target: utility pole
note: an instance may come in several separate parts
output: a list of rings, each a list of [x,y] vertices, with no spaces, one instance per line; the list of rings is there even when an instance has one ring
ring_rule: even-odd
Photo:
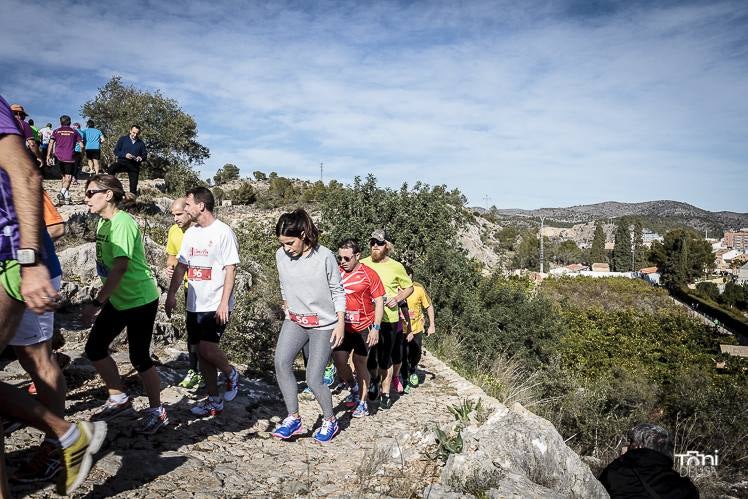
[[[323,176],[323,164],[324,163],[320,162],[320,181],[324,183]]]
[[[540,271],[541,275],[544,271],[544,246],[543,235],[544,221],[545,217],[541,215],[540,220],[541,220],[540,231]]]

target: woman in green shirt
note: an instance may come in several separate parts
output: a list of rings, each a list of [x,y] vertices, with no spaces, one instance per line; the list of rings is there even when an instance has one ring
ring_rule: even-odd
[[[150,404],[141,422],[140,431],[151,435],[168,424],[168,416],[160,401],[160,382],[159,375],[150,357],[150,347],[155,319],[158,307],[159,291],[145,256],[142,238],[138,224],[129,214],[119,209],[118,205],[125,195],[122,184],[114,176],[100,174],[92,177],[86,184],[85,199],[90,212],[99,215],[96,240],[96,267],[103,284],[95,299],[84,307],[83,314],[84,325],[93,324],[85,349],[86,353],[107,386],[109,398],[90,419],[107,421],[125,415],[133,415],[132,404],[116,365],[108,351],[110,344],[123,329],[127,327],[127,333],[130,361],[139,374]]]

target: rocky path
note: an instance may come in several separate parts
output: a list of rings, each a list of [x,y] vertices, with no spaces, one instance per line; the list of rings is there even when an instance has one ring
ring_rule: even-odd
[[[301,410],[306,432],[293,442],[278,441],[269,434],[284,413],[278,390],[272,381],[242,378],[240,396],[225,405],[224,413],[214,418],[200,419],[191,415],[188,408],[201,396],[175,386],[186,367],[184,355],[174,347],[163,347],[154,352],[159,361],[164,400],[171,420],[170,427],[153,436],[141,436],[133,431],[133,421],[116,421],[110,424],[107,440],[86,483],[77,493],[76,497],[184,497],[311,496],[408,497],[421,494],[425,487],[436,480],[441,468],[440,462],[433,458],[435,425],[447,425],[455,421],[447,406],[480,391],[454,374],[442,362],[427,354],[422,363],[424,383],[408,395],[402,395],[388,411],[377,411],[376,403],[372,405],[373,415],[354,420],[342,404],[345,392],[334,395],[337,415],[341,423],[341,433],[328,445],[316,444],[311,437],[312,430],[320,425],[319,407],[314,400],[301,400]],[[73,358],[65,372],[69,390],[67,408],[70,420],[88,419],[93,409],[106,398],[103,386],[89,362],[80,356],[83,334],[77,332],[62,351]],[[41,433],[25,428],[6,440],[7,459],[10,467],[29,457],[33,446],[41,440]],[[129,370],[126,349],[121,344],[114,356],[135,398],[135,408],[144,408],[147,403],[135,374]],[[11,490],[19,496],[53,497],[52,484],[14,484]],[[15,361],[0,372],[1,379],[20,385],[28,384],[28,379]]]

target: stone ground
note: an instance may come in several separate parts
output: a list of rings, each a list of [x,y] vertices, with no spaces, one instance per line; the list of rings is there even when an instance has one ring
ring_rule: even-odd
[[[97,462],[87,481],[76,493],[76,497],[276,497],[307,496],[410,497],[420,495],[427,485],[437,480],[442,464],[434,458],[435,444],[433,429],[436,425],[447,426],[455,420],[447,408],[468,396],[480,395],[480,390],[459,377],[436,358],[426,353],[421,364],[422,384],[410,394],[401,396],[388,411],[377,411],[377,404],[371,404],[372,416],[354,420],[342,404],[346,391],[333,395],[342,432],[328,445],[316,444],[311,437],[312,431],[321,424],[319,405],[313,400],[302,400],[300,406],[306,432],[293,441],[278,441],[268,434],[285,414],[278,388],[272,380],[241,378],[240,396],[225,405],[225,412],[213,418],[199,419],[188,411],[201,394],[175,387],[187,367],[185,354],[173,346],[154,347],[162,381],[162,396],[170,417],[170,426],[153,436],[142,436],[133,431],[133,421],[118,420],[110,424],[106,442],[96,457]],[[87,331],[77,330],[73,316],[59,317],[67,343],[61,350],[73,360],[64,371],[68,385],[67,412],[69,420],[86,420],[106,396],[103,386],[89,362],[80,355]],[[24,428],[6,439],[7,462],[10,468],[29,458],[42,433]],[[126,379],[136,408],[144,408],[148,405],[137,377],[128,365],[126,345],[115,343],[113,355]],[[11,491],[18,496],[54,497],[52,483],[35,484],[13,484]],[[0,379],[22,386],[28,385],[29,379],[14,361],[0,371]]]

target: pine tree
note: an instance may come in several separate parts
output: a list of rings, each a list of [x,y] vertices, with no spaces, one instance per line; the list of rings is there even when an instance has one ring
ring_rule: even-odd
[[[633,230],[633,240],[634,258],[635,268],[631,270],[638,270],[645,267],[648,263],[644,246],[643,237],[643,227],[641,220],[637,219],[634,223]]]
[[[613,253],[613,269],[617,272],[627,272],[632,270],[632,259],[631,236],[629,229],[629,225],[627,219],[620,219],[616,227],[615,238]]]
[[[598,222],[596,225],[590,252],[590,264],[597,263],[606,263],[607,259],[605,247],[606,238],[601,225]]]

